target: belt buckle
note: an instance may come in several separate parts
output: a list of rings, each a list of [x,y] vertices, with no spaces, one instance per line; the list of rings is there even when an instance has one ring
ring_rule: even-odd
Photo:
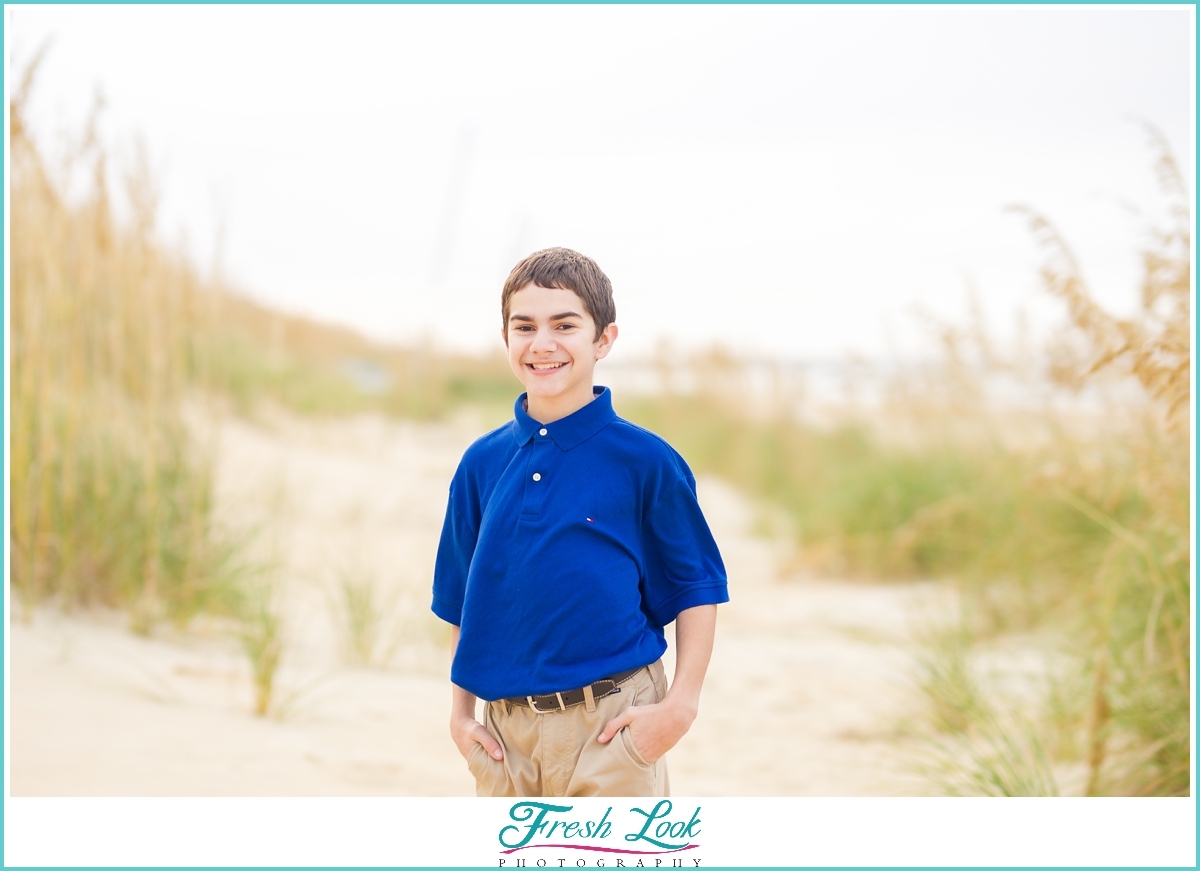
[[[557,709],[552,709],[544,711],[538,708],[534,700],[535,697],[531,695],[526,696],[526,700],[530,708],[536,713],[541,714],[552,713],[564,710],[566,707],[562,697],[561,693],[554,693],[557,697],[560,707]]]

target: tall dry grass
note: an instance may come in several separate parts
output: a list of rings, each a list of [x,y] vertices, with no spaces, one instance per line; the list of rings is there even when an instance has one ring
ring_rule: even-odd
[[[927,698],[939,781],[949,793],[1059,792],[1053,771],[1084,770],[1081,790],[1091,794],[1187,794],[1190,789],[1190,402],[1191,236],[1186,187],[1161,135],[1150,131],[1171,225],[1148,233],[1136,316],[1116,318],[1095,302],[1066,243],[1043,216],[1021,209],[1046,256],[1042,275],[1047,292],[1064,302],[1066,322],[1046,348],[1001,348],[981,323],[938,328],[933,338],[944,348],[940,364],[884,376],[880,401],[826,426],[814,427],[787,411],[757,420],[746,412],[746,373],[725,354],[697,361],[696,392],[622,402],[622,413],[666,436],[697,469],[718,472],[788,511],[805,567],[840,576],[943,578],[961,588],[964,609],[955,644],[935,643],[925,653],[919,682]],[[1052,641],[1055,667],[1030,678],[1041,701],[1032,707],[979,685],[978,652],[1018,635]]]
[[[49,166],[25,119],[39,64],[37,57],[26,68],[10,102],[11,192],[11,442],[11,522],[9,533],[15,613],[28,619],[36,605],[51,601],[63,607],[103,605],[126,610],[132,630],[146,633],[164,619],[182,627],[201,611],[222,616],[246,653],[253,675],[255,714],[279,713],[288,703],[277,700],[276,675],[286,655],[288,628],[264,575],[271,567],[249,564],[244,546],[253,530],[235,542],[214,518],[213,448],[193,419],[210,421],[228,411],[251,416],[267,403],[313,416],[371,411],[429,419],[464,403],[507,404],[512,400],[496,361],[436,355],[429,349],[384,348],[348,330],[271,310],[199,274],[187,258],[158,239],[156,225],[157,190],[143,153],[115,186],[111,163],[98,135],[99,104],[83,133],[67,144],[64,163]]]
[[[200,610],[229,607],[243,598],[233,548],[213,531],[211,450],[185,427],[181,409],[190,402],[208,418],[227,410],[249,416],[268,403],[311,416],[375,411],[397,417],[432,418],[465,404],[505,406],[512,402],[507,367],[499,360],[440,355],[427,348],[402,349],[371,342],[351,330],[272,310],[214,280],[203,279],[185,257],[156,236],[157,189],[143,154],[112,191],[110,160],[97,135],[98,104],[86,129],[65,148],[65,164],[49,167],[25,119],[39,64],[37,58],[27,66],[10,105],[12,170],[11,219],[12,524],[13,588],[26,614],[33,604],[51,597],[65,604],[104,604],[127,608],[140,631],[163,617],[183,622]],[[131,217],[117,221],[118,199]]]
[[[100,603],[128,607],[134,627],[143,630],[162,617],[182,622],[198,610],[215,606],[228,592],[231,550],[213,533],[210,457],[186,436],[179,409],[188,387],[207,385],[213,360],[204,340],[212,320],[211,297],[188,264],[162,247],[154,238],[156,194],[143,160],[125,175],[125,192],[133,219],[120,226],[114,218],[106,156],[95,135],[95,120],[76,144],[70,164],[52,174],[29,133],[24,115],[37,65],[30,65],[10,104],[11,156],[11,541],[13,590],[25,608],[50,596],[64,603]],[[91,176],[83,197],[68,200],[65,177],[83,170]]]

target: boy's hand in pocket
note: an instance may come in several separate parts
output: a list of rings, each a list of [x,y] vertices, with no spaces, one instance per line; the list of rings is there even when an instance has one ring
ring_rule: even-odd
[[[606,724],[598,739],[602,743],[608,743],[622,727],[628,726],[631,737],[638,751],[647,762],[654,762],[668,752],[687,732],[696,715],[696,710],[667,699],[659,703],[628,708]]]
[[[460,753],[465,759],[469,757],[473,744],[479,743],[487,754],[497,760],[504,758],[498,741],[473,717],[467,716],[456,716],[451,719],[450,728],[452,738]]]

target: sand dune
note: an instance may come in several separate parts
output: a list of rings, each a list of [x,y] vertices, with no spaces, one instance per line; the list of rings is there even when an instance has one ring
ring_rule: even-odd
[[[13,795],[471,795],[474,784],[448,736],[448,632],[428,610],[429,583],[449,478],[464,447],[484,424],[469,414],[445,425],[394,423],[372,417],[317,423],[278,417],[257,425],[229,419],[208,432],[217,458],[219,521],[233,533],[256,530],[247,554],[270,566],[285,626],[285,646],[273,717],[253,717],[250,668],[235,638],[220,623],[199,621],[184,634],[164,629],[147,638],[131,635],[121,614],[36,612],[30,623],[11,626],[11,791]],[[911,764],[904,724],[913,704],[907,648],[913,625],[938,606],[937,589],[922,585],[875,586],[780,576],[791,555],[790,544],[752,533],[762,525],[753,505],[720,479],[701,479],[699,495],[729,569],[732,602],[720,610],[716,648],[695,726],[669,757],[675,794],[753,796],[913,795],[925,791]],[[345,633],[339,629],[339,583],[372,584],[385,615],[375,668],[347,665]]]

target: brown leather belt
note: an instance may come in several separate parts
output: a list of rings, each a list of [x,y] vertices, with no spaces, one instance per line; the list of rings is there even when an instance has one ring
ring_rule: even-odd
[[[535,713],[553,713],[577,705],[582,704],[587,700],[584,688],[564,692],[504,699],[509,704],[531,708]],[[619,691],[618,685],[628,680],[645,667],[639,667],[601,679],[590,685],[594,700]]]

